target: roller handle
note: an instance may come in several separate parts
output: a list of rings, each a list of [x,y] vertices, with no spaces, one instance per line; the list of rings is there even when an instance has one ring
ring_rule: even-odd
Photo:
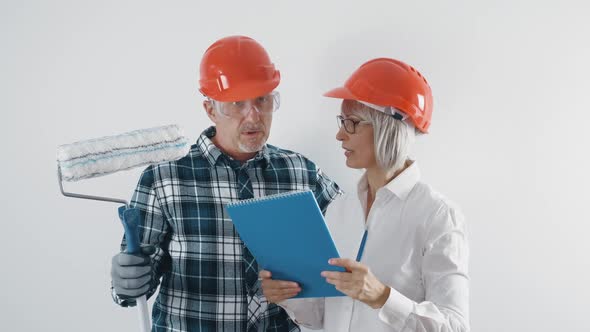
[[[118,211],[122,223],[124,228],[126,244],[126,253],[131,254],[137,254],[141,252],[139,236],[140,212],[138,208],[128,208],[125,206],[121,206]],[[136,299],[140,323],[140,332],[149,332],[151,329],[151,325],[149,317],[149,312],[147,304],[147,296],[143,296]]]

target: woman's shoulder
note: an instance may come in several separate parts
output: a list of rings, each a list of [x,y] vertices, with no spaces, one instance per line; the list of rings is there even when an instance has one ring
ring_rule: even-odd
[[[423,182],[418,181],[408,198],[409,202],[407,202],[413,206],[413,209],[422,211],[423,220],[428,224],[440,222],[443,220],[449,219],[455,222],[463,222],[463,217],[462,212],[457,204],[446,196],[436,190],[431,186]]]

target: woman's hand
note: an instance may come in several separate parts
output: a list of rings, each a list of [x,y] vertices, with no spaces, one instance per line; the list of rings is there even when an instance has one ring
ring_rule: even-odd
[[[339,266],[345,268],[347,272],[324,271],[320,274],[325,278],[328,283],[335,285],[336,289],[354,299],[361,301],[375,309],[381,308],[387,300],[390,292],[390,288],[379,281],[373,274],[368,267],[360,263],[350,259],[333,258],[329,260],[329,265]]]
[[[299,293],[301,289],[297,283],[289,281],[273,280],[271,279],[272,275],[270,271],[262,270],[259,273],[259,278],[261,282],[263,293],[269,303],[278,303],[287,299],[293,297]]]

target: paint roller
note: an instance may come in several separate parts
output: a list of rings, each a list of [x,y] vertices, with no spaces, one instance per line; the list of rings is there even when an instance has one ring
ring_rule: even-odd
[[[96,196],[65,191],[63,185],[64,181],[70,182],[107,175],[116,172],[142,166],[176,160],[183,157],[187,154],[190,147],[180,127],[176,125],[168,125],[159,127],[137,130],[123,134],[82,141],[59,146],[57,150],[58,180],[61,193],[68,197],[110,202],[124,204],[119,209],[119,216],[124,227],[127,253],[131,254],[140,253],[139,227],[140,221],[139,209],[130,208],[127,200],[109,197]],[[146,296],[143,296],[137,300],[141,332],[149,332],[151,328]]]

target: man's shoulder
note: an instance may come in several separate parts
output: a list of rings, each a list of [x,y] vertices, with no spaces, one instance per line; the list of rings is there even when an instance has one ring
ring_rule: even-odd
[[[306,162],[313,163],[310,159],[301,153],[286,149],[278,147],[273,145],[267,144],[267,151],[271,160],[276,159],[295,159],[302,160]]]
[[[179,170],[190,168],[198,168],[204,165],[207,165],[207,161],[203,155],[202,151],[195,145],[192,145],[188,153],[182,158],[175,160],[152,164],[145,168],[142,175],[143,176],[153,177],[155,181],[173,177],[178,177],[182,172]]]
[[[267,150],[270,156],[279,156],[284,154],[287,155],[293,154],[297,154],[301,155],[302,154],[287,149],[281,148],[277,146],[269,144],[266,144]]]

